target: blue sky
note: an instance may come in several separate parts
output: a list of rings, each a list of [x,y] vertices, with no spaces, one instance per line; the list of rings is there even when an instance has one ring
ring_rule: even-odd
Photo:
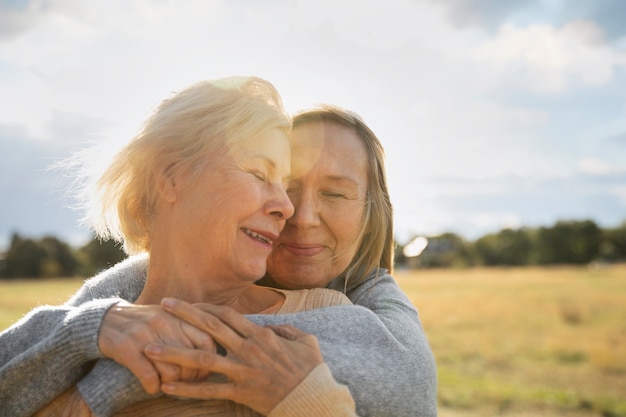
[[[74,0],[0,1],[0,248],[5,247],[13,230],[28,236],[54,234],[75,244],[85,240],[89,232],[76,224],[80,214],[70,209],[63,193],[69,180],[46,166],[95,140],[110,144],[111,150],[130,137],[153,108],[165,95],[199,80],[230,75],[258,75],[276,84],[290,112],[325,101],[358,111],[379,136],[387,152],[388,175],[396,214],[396,235],[401,242],[416,234],[434,234],[452,230],[470,239],[506,227],[550,225],[560,219],[591,219],[607,228],[626,220],[626,24],[626,2],[618,0],[509,0],[373,0],[269,1],[265,2],[213,0],[109,0],[103,3]]]

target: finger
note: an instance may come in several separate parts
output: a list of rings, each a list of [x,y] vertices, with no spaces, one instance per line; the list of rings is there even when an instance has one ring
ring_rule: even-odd
[[[176,365],[177,372],[166,373],[167,369],[171,369],[172,364],[165,362],[160,362],[155,360],[154,362],[156,367],[160,370],[161,375],[161,383],[165,383],[175,381],[194,381],[198,380],[199,369],[191,368],[181,367]],[[166,371],[161,371],[161,369],[166,369]]]
[[[190,304],[183,301],[170,298],[167,298],[162,301],[162,305],[165,310],[179,318],[190,323],[209,334],[214,340],[225,348],[230,351],[239,351],[245,341],[239,333],[224,323],[220,317],[217,317],[213,314],[202,310]]]
[[[143,355],[128,355],[125,360],[119,362],[128,367],[128,368],[139,380],[145,391],[150,394],[155,394],[159,392],[161,383],[160,375],[154,364]]]
[[[181,381],[205,381],[212,372],[210,364],[210,358],[204,358],[200,356],[203,352],[208,356],[217,354],[207,351],[199,351],[194,349],[178,348],[162,345],[151,344],[145,347],[145,354],[157,367],[167,365],[175,365],[181,369],[180,378],[172,378],[168,379],[162,378],[162,383],[180,380]]]
[[[200,379],[203,376],[207,376],[211,373],[220,373],[230,377],[236,378],[242,371],[242,366],[234,362],[230,359],[213,352],[194,349],[189,349],[177,347],[156,345],[150,345],[146,347],[146,353],[153,361],[174,363],[184,368],[194,369],[200,371],[196,379]]]
[[[148,357],[155,361],[172,363],[182,367],[214,370],[213,365],[220,356],[212,352],[199,350],[157,345],[148,345],[145,352]]]
[[[181,329],[185,335],[191,342],[194,348],[204,350],[212,351],[216,351],[216,345],[214,339],[208,334],[197,327],[187,322],[183,321],[181,324]]]
[[[249,320],[243,315],[231,308],[226,306],[221,306],[210,304],[197,304],[194,306],[203,311],[219,318],[220,320],[245,338],[251,337],[264,327],[257,325]]]
[[[308,334],[293,326],[286,324],[282,325],[271,325],[265,326],[272,330],[276,334],[281,337],[286,338],[284,339],[295,341],[307,335]]]
[[[153,363],[158,372],[160,377],[161,383],[180,380],[183,378],[182,371],[181,367],[176,364],[169,363],[165,362],[161,362],[153,361]]]

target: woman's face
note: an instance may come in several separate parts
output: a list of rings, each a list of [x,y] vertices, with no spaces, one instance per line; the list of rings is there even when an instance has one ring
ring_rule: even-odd
[[[204,281],[211,277],[217,277],[234,285],[233,276],[248,281],[254,281],[265,274],[267,258],[287,219],[293,212],[293,206],[285,191],[290,171],[290,147],[288,138],[283,131],[276,129],[264,135],[246,141],[230,152],[223,152],[211,158],[196,178],[185,182],[185,178],[174,179],[166,188],[171,194],[163,193],[169,200],[169,216],[164,216],[168,228],[164,234],[169,241],[168,254],[176,258],[174,262],[180,272]]]
[[[323,287],[345,270],[354,256],[358,247],[365,213],[368,182],[367,178],[367,156],[364,144],[353,129],[335,123],[319,121],[306,123],[295,128],[291,133],[292,155],[292,179],[289,184],[288,194],[295,208],[295,213],[288,221],[268,262],[268,272],[277,284],[289,289],[316,287]]]

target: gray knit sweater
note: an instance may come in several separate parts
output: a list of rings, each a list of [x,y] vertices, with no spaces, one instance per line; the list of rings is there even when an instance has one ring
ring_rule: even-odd
[[[147,396],[136,378],[125,368],[111,360],[104,359],[98,348],[97,337],[102,318],[111,306],[123,299],[132,302],[138,297],[145,283],[147,268],[147,257],[140,256],[128,259],[88,281],[67,303],[61,306],[45,306],[35,309],[10,328],[0,334],[0,415],[18,417],[31,415],[68,388],[77,383],[83,397],[97,416],[108,417],[118,410]],[[347,295],[355,305],[331,307],[299,313],[279,315],[253,315],[247,317],[258,324],[290,324],[317,336],[324,357],[337,381],[348,386],[354,398],[359,416],[437,416],[437,380],[434,360],[416,310],[391,277],[383,270],[372,274],[361,284],[348,290]],[[343,289],[343,284],[336,282],[331,287]],[[96,367],[84,376],[96,360]]]

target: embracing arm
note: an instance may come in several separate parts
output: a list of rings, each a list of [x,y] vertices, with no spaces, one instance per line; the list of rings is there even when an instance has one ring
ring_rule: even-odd
[[[437,381],[434,359],[415,309],[391,277],[387,274],[373,275],[362,284],[347,292],[352,301],[362,305],[331,307],[299,313],[280,315],[256,315],[248,317],[254,322],[261,325],[271,325],[290,324],[317,337],[325,360],[337,382],[349,386],[357,406],[357,413],[362,416],[437,416]],[[112,361],[99,361],[99,372],[93,372],[79,384],[79,389],[97,416],[108,416],[134,402],[148,398],[136,379],[129,371]],[[123,397],[111,395],[123,392]]]
[[[356,404],[357,414],[361,416],[436,416],[436,371],[429,348],[416,337],[414,346],[410,349],[398,342],[394,336],[373,312],[361,306],[337,306],[302,313],[274,316],[255,316],[250,319],[259,324],[272,324],[287,323],[297,327],[303,331],[317,336],[323,356],[337,382],[349,387]]]
[[[361,305],[374,312],[382,324],[392,337],[388,353],[395,358],[396,367],[389,368],[389,372],[397,374],[397,378],[389,381],[385,388],[394,393],[396,400],[406,404],[405,414],[415,416],[432,416],[437,414],[437,371],[434,357],[418,315],[418,311],[392,277],[384,269],[373,273],[359,285],[348,290],[347,295],[355,305]]]
[[[337,381],[348,386],[354,398],[359,416],[437,416],[437,376],[434,358],[415,308],[390,275],[383,273],[374,273],[361,284],[348,290],[347,295],[355,305],[333,307],[285,316],[255,316],[251,319],[260,324],[278,324],[279,320],[297,327],[303,331],[317,336],[324,357]]]
[[[91,362],[101,357],[97,342],[98,329],[102,318],[110,306],[117,302],[114,298],[86,302],[79,307],[68,305],[57,307],[46,306],[35,309],[14,325],[0,335],[0,415],[29,416],[76,382],[88,369]]]

